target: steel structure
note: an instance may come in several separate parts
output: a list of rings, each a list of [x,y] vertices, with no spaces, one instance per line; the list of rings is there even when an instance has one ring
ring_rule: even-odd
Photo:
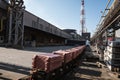
[[[120,27],[115,26],[119,24],[120,16],[120,12],[119,14],[120,8],[120,1],[118,0],[114,0],[113,4],[111,6],[109,10],[108,5],[110,4],[111,0],[108,0],[108,3],[102,16],[106,16],[102,19],[104,20],[101,19],[99,23],[99,27],[97,29],[95,34],[93,35],[92,40],[98,39],[96,38],[98,37],[104,33],[107,29],[113,28],[115,30],[119,28]],[[105,15],[105,11],[107,14]]]
[[[24,35],[23,37],[24,33],[24,30],[23,19],[24,7],[25,9],[24,5],[24,1],[22,0],[10,0],[9,15],[9,33],[8,37],[9,35],[8,40],[8,45],[12,46],[16,46],[23,47],[23,39]]]
[[[84,0],[81,0],[81,21],[82,33],[86,32],[85,31],[85,15],[84,4]]]
[[[109,45],[108,47],[108,45],[110,41],[115,41],[119,38],[114,35],[116,35],[116,31],[120,29],[120,0],[113,0],[115,1],[109,0],[108,1],[108,2],[104,11],[103,15],[102,15],[100,20],[99,25],[95,33],[91,39],[91,42],[93,46],[95,46],[97,53],[101,54],[100,55],[100,58],[103,62],[104,58],[104,54],[105,52],[103,51],[108,50]],[[111,6],[109,6],[111,2],[112,1],[113,3],[112,2]]]

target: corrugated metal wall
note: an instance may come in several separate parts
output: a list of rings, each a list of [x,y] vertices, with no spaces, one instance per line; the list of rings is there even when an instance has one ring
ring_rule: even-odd
[[[53,25],[38,17],[26,11],[25,10],[24,17],[24,25],[30,27],[44,31],[58,36],[70,39],[71,37],[72,36],[64,32],[60,29]]]

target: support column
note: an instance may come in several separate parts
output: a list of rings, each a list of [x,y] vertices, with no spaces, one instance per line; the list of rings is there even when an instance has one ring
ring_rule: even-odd
[[[23,48],[23,44],[24,32],[23,17],[24,17],[24,7],[25,9],[23,0],[10,0],[10,9],[9,14],[10,12],[9,19],[9,32],[8,45],[15,47],[19,47]]]

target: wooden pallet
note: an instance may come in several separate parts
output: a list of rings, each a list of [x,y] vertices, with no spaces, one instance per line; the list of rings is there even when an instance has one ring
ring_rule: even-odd
[[[32,76],[26,76],[24,77],[17,80],[32,80],[31,77]]]

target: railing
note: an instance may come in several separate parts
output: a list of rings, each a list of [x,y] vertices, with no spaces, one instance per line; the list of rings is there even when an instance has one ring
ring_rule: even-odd
[[[95,34],[93,35],[92,40],[94,39],[107,29],[109,27],[119,18],[120,12],[119,13],[120,9],[120,0],[115,0],[111,6],[109,11],[105,17],[104,15],[104,19],[99,23],[99,27],[97,29]]]

